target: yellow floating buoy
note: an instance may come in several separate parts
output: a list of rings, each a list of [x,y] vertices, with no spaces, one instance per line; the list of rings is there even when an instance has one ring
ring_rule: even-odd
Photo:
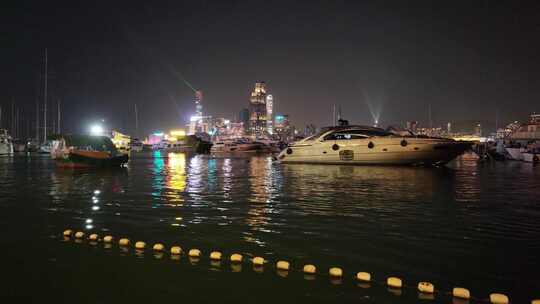
[[[506,295],[499,293],[493,293],[491,294],[490,295],[490,302],[494,304],[507,304],[509,303],[509,299]]]
[[[284,270],[288,271],[290,269],[290,265],[289,262],[285,261],[278,261],[276,264],[276,268],[279,270]]]
[[[342,269],[337,267],[333,267],[329,269],[329,275],[332,277],[342,277],[343,273]]]
[[[119,245],[122,246],[129,246],[130,242],[129,239],[125,238],[121,238],[119,241]]]
[[[389,287],[396,288],[401,288],[402,286],[402,280],[400,278],[394,277],[388,277],[387,280],[387,284]]]
[[[84,232],[79,231],[75,233],[75,238],[76,238],[80,239],[84,237],[85,233],[84,235]]]
[[[197,249],[190,249],[188,253],[189,256],[192,257],[200,257],[201,253],[201,251]]]
[[[358,272],[356,276],[357,280],[366,282],[370,282],[371,280],[371,274],[367,272]]]
[[[154,243],[153,250],[156,251],[162,251],[166,248],[165,247],[164,245],[160,243],[156,243],[155,245]]]
[[[72,235],[73,231],[70,229],[68,229],[63,232],[63,236],[64,236],[68,237]]]
[[[234,263],[238,263],[242,262],[243,258],[241,254],[239,254],[235,253],[230,256],[230,261]]]
[[[221,252],[216,251],[212,251],[214,252],[211,252],[210,257],[211,260],[221,260],[222,256]]]
[[[262,266],[264,263],[264,258],[260,257],[254,257],[252,261],[254,265],[258,266]]]
[[[111,243],[113,239],[113,237],[109,235],[108,235],[104,237],[103,240],[105,243]]]
[[[96,234],[93,234],[89,235],[88,239],[92,241],[97,241],[98,239],[98,235]]]
[[[142,241],[137,241],[135,244],[135,248],[138,249],[144,249],[146,247],[146,243]]]
[[[303,272],[306,274],[315,274],[316,272],[316,267],[314,265],[308,264],[303,267]]]
[[[434,293],[434,286],[432,283],[426,282],[419,282],[418,285],[418,290],[423,293]]]
[[[454,287],[452,293],[453,296],[457,298],[468,299],[470,299],[470,292],[468,289],[459,287]]]
[[[171,246],[170,253],[173,255],[180,255],[182,252],[182,250],[180,246],[173,246],[172,248]]]

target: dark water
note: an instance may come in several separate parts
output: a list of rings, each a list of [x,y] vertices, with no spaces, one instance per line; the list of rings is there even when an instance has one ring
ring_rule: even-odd
[[[156,154],[138,154],[124,170],[92,171],[59,170],[48,157],[20,155],[0,158],[0,227],[2,242],[2,297],[16,303],[31,302],[115,303],[136,302],[227,302],[302,303],[325,302],[398,303],[452,303],[448,293],[454,285],[467,287],[476,299],[486,299],[491,291],[508,294],[514,304],[540,297],[540,259],[540,167],[518,162],[478,163],[470,157],[462,157],[446,168],[370,167],[287,165],[273,163],[269,157],[212,157]],[[146,241],[150,245],[155,242],[203,250],[203,259],[193,264],[184,254],[177,262],[166,253],[160,258],[148,250],[141,256],[130,250],[124,253],[116,244],[111,247],[62,240],[61,233],[67,227],[82,231]],[[254,271],[248,261],[233,270],[227,261],[212,266],[207,256],[211,250],[221,250],[225,256],[235,253],[263,256],[270,261],[261,273]],[[415,289],[418,281],[432,281],[439,291],[431,301],[419,299]],[[401,277],[406,285],[398,296],[382,284],[389,275]],[[374,280],[370,286],[358,286],[352,278],[358,270],[371,272]],[[286,276],[277,274],[272,264],[281,259],[290,261],[293,268]],[[316,264],[319,273],[314,280],[307,280],[299,270],[306,263]],[[343,267],[344,277],[340,284],[329,279],[327,272],[330,266]]]

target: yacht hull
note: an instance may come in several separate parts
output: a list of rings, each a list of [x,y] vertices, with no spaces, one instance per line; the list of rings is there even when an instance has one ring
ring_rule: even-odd
[[[440,165],[445,164],[457,157],[471,147],[471,143],[467,142],[458,142],[440,139],[394,138],[382,138],[378,139],[369,139],[344,142],[337,141],[325,142],[318,142],[311,145],[294,145],[286,149],[278,155],[278,160],[283,163],[303,163],[326,164],[369,165]]]

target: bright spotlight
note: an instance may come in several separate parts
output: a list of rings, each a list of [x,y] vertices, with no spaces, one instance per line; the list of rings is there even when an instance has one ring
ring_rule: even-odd
[[[92,125],[90,128],[90,134],[94,136],[99,136],[103,134],[103,127],[100,125]]]

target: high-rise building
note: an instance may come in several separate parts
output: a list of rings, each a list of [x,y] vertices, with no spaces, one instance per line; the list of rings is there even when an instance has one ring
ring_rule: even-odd
[[[190,118],[188,134],[191,135],[198,133],[205,132],[209,132],[209,123],[210,117],[205,117],[203,114],[203,108],[202,104],[203,98],[203,93],[201,90],[197,90],[194,97],[195,109],[195,115],[191,116]]]
[[[282,141],[290,141],[294,139],[294,136],[292,127],[289,120],[289,115],[276,115],[275,117],[274,132]]]
[[[263,136],[266,131],[267,121],[266,96],[266,84],[263,82],[257,82],[254,89],[251,94],[249,107],[250,117],[249,133],[258,137]]]
[[[243,125],[244,131],[247,133],[249,129],[250,115],[249,109],[247,108],[243,108],[239,113],[239,123],[240,121]]]
[[[478,123],[475,128],[474,131],[474,135],[479,136],[479,137],[482,136],[482,128],[480,123]]]
[[[269,134],[273,134],[273,96],[270,94],[268,94],[266,98],[266,102],[267,122],[267,131]]]

